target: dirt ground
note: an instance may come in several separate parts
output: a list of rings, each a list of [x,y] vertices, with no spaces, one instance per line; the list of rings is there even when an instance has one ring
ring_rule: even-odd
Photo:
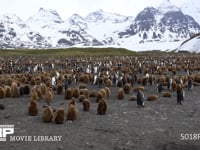
[[[185,90],[186,92],[185,100],[183,105],[176,105],[176,94],[174,91],[171,98],[164,98],[160,93],[158,100],[153,102],[145,101],[145,108],[138,108],[135,101],[129,101],[129,97],[132,95],[136,95],[132,89],[130,94],[126,95],[124,100],[117,100],[117,87],[111,87],[111,96],[108,100],[108,110],[106,115],[96,115],[97,104],[94,98],[90,98],[91,104],[91,110],[85,113],[82,109],[82,104],[78,102],[78,117],[76,121],[72,122],[65,122],[64,124],[46,123],[42,122],[42,106],[47,103],[42,99],[39,103],[39,116],[29,116],[27,113],[27,108],[29,100],[28,95],[22,96],[19,98],[8,98],[0,99],[0,104],[5,104],[5,109],[0,111],[0,124],[13,124],[15,127],[13,136],[62,136],[61,141],[54,141],[50,142],[46,141],[9,141],[9,134],[6,142],[0,142],[0,150],[21,150],[25,149],[32,150],[42,150],[46,149],[51,150],[127,150],[191,150],[200,150],[200,138],[188,140],[181,140],[181,136],[184,135],[185,137],[189,134],[200,134],[200,100],[199,87],[195,87],[190,91]],[[60,95],[56,95],[51,105],[54,108],[63,107],[65,109],[69,101],[64,99],[64,94]],[[151,87],[147,85],[144,92],[145,98],[151,94],[156,94],[156,84]],[[98,86],[87,85],[87,89],[98,89]]]

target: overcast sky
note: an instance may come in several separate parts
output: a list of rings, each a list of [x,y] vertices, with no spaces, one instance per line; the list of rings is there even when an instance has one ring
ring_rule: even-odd
[[[141,10],[147,6],[153,6],[155,7],[160,5],[164,0],[0,0],[0,12],[1,14],[8,13],[13,13],[22,18],[22,19],[26,19],[38,11],[41,7],[45,9],[53,9],[57,11],[63,20],[67,19],[69,17],[73,14],[76,13],[84,17],[89,13],[97,10],[101,9],[108,12],[118,13],[123,15],[127,15],[135,17]],[[186,0],[171,0],[171,2],[177,5],[179,5],[185,1],[188,1]]]

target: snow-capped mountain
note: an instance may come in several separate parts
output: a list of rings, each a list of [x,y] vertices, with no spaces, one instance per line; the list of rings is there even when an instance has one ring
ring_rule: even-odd
[[[161,50],[170,49],[175,49],[182,42],[195,34],[200,33],[200,27],[198,19],[189,16],[189,14],[181,10],[188,10],[183,6],[179,8],[172,4],[169,0],[165,0],[157,8],[151,7],[144,8],[144,10],[138,13],[138,15],[134,18],[130,16],[124,16],[119,14],[106,12],[101,9],[90,13],[85,17],[80,16],[79,14],[75,14],[63,21],[57,12],[54,10],[40,8],[38,11],[27,20],[23,20],[15,15],[0,15],[0,48],[6,48],[10,47],[15,48],[21,48],[25,47],[32,48],[54,48],[76,46],[80,47],[83,46],[104,46],[122,47],[134,50],[163,49]],[[197,12],[192,14],[198,14]]]
[[[134,18],[130,17],[131,16],[124,16],[119,14],[113,13],[104,12],[101,8],[100,10],[93,12],[87,15],[85,19],[86,19],[87,22],[105,23],[106,22],[118,23],[122,23]]]
[[[46,43],[44,39],[40,34],[39,32],[35,31],[34,31],[28,26],[27,22],[22,20],[18,17],[15,15],[11,14],[8,14],[4,15],[0,15],[0,47],[4,48],[23,47],[39,47],[46,46],[47,43]]]
[[[66,22],[67,22],[72,25],[77,26],[78,26],[83,29],[87,29],[88,26],[86,20],[84,18],[77,14],[73,14]]]
[[[88,26],[87,30],[89,34],[97,38],[98,40],[103,42],[105,46],[106,45],[119,45],[118,41],[118,37],[117,33],[124,29],[130,24],[134,21],[133,17],[127,16],[125,16],[118,14],[113,13],[105,12],[103,10],[99,10],[89,14],[85,17],[86,23],[87,21]]]
[[[58,11],[48,9],[46,10],[42,8],[40,8],[39,11],[28,19],[29,22],[40,22],[38,21],[42,22],[46,22],[48,23],[52,22],[57,23],[61,23],[63,22],[61,18],[57,12]]]
[[[119,37],[123,39],[127,39],[129,38],[133,39],[133,37],[137,37],[139,43],[154,42],[173,42],[182,41],[189,38],[196,33],[200,32],[200,26],[191,16],[187,15],[184,14],[180,9],[173,5],[168,1],[165,1],[162,5],[157,8],[152,7],[148,7],[146,8],[137,15],[133,23],[125,30],[119,33]]]
[[[97,46],[114,45],[116,44],[112,37],[118,32],[126,26],[128,26],[133,19],[132,17],[123,16],[118,14],[110,13],[105,12],[101,10],[89,14],[84,18],[77,14],[72,15],[71,17],[64,21],[61,18],[58,13],[54,10],[52,10],[40,8],[37,13],[30,17],[27,21],[23,21],[18,17],[9,17],[9,21],[6,20],[6,17],[2,16],[0,27],[0,32],[8,31],[5,34],[1,35],[0,39],[2,39],[1,43],[1,47],[32,47],[38,48],[45,47],[58,47],[81,46]],[[13,31],[17,30],[19,32],[15,32],[17,41],[12,39],[8,40],[8,33],[10,33],[8,29],[4,29],[4,26],[9,27],[13,24],[17,24],[12,28]],[[26,29],[17,27],[18,24],[24,24]],[[7,22],[10,24],[4,24]],[[15,44],[19,42],[21,44]],[[100,19],[99,17],[103,17]],[[16,23],[21,22],[23,23]]]

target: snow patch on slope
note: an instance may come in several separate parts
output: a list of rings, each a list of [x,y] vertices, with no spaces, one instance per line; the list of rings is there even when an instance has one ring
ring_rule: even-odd
[[[195,37],[182,43],[177,49],[177,51],[184,51],[193,52],[200,53],[200,35],[199,35]]]

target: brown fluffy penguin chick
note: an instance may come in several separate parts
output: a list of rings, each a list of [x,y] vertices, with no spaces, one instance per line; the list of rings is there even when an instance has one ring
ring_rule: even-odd
[[[51,107],[46,105],[44,107],[43,105],[42,118],[43,122],[52,122],[53,116],[53,111]]]
[[[55,110],[54,115],[54,120],[56,124],[63,124],[65,119],[65,112],[63,108],[59,108]]]
[[[4,98],[6,96],[5,89],[2,87],[0,87],[0,98]]]
[[[30,99],[33,100],[39,101],[39,97],[36,89],[34,87],[31,91],[30,95]]]
[[[5,86],[5,96],[7,97],[11,97],[12,96],[11,87],[9,86]]]
[[[158,96],[156,95],[150,95],[147,97],[147,101],[156,101],[158,98]]]
[[[38,113],[38,102],[34,100],[31,100],[29,103],[28,110],[28,114],[31,116],[36,116]]]
[[[106,98],[109,98],[111,94],[111,91],[109,87],[105,87],[106,94]]]
[[[119,100],[123,100],[125,96],[125,94],[123,88],[119,88],[118,91],[118,95],[117,95]]]
[[[56,87],[57,94],[59,95],[63,93],[63,87],[61,83],[58,83]]]
[[[101,92],[97,92],[96,99],[97,104],[102,98],[103,100],[103,96]]]
[[[73,89],[73,96],[74,98],[78,98],[80,95],[80,91],[78,87],[74,88]]]
[[[75,109],[77,107],[76,100],[74,97],[72,97],[70,103],[69,101],[68,106],[71,104],[75,106]]]
[[[67,115],[66,120],[69,121],[73,121],[77,119],[77,112],[76,108],[74,104],[69,104],[67,110]]]
[[[51,90],[47,90],[45,95],[45,99],[48,105],[50,105],[50,104],[53,100],[53,92]]]
[[[88,98],[84,95],[80,95],[79,98],[79,102],[83,102],[84,99],[86,99]]]
[[[88,99],[84,99],[82,103],[83,105],[83,110],[85,111],[89,111],[90,109],[90,101]]]
[[[105,115],[107,111],[107,103],[105,99],[101,99],[99,102],[97,109],[97,114],[100,115]]]
[[[18,86],[16,82],[13,82],[11,86],[12,97],[15,98],[20,97],[20,92],[18,88]]]
[[[126,83],[123,88],[124,89],[124,93],[127,94],[129,94],[131,89],[131,84],[130,83]]]

